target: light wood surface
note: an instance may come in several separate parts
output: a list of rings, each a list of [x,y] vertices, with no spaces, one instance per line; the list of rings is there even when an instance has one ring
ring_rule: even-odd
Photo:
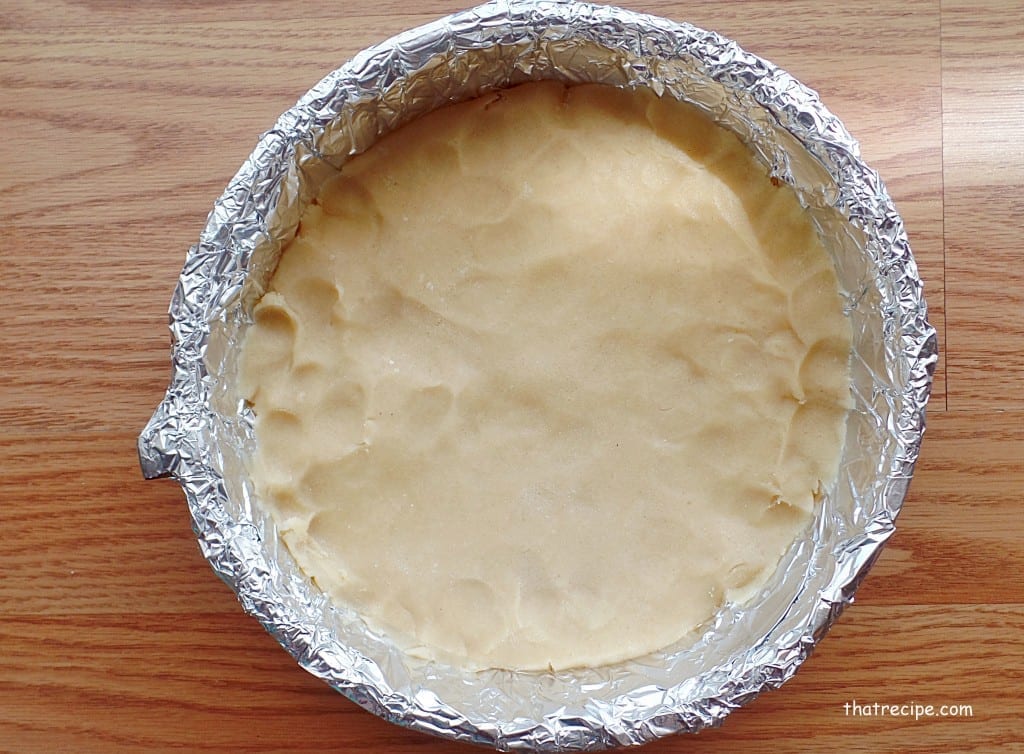
[[[6,0],[0,12],[0,481],[0,751],[335,751],[406,752],[473,751],[382,723],[303,672],[241,608],[199,555],[178,485],[140,479],[134,439],[163,393],[169,372],[166,308],[187,247],[195,241],[211,206],[260,134],[311,85],[358,50],[403,29],[459,8],[447,2],[197,2]],[[732,715],[719,730],[657,742],[646,751],[1024,752],[1024,528],[1024,193],[1024,6],[1019,2],[860,1],[856,2],[651,0],[630,6],[718,30],[812,85],[860,140],[866,158],[882,175],[904,216],[942,347],[923,455],[896,534],[846,614],[793,680]],[[919,719],[848,716],[843,704],[971,704],[973,716]]]

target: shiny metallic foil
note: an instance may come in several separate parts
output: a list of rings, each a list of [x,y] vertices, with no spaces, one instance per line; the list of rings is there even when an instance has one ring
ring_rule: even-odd
[[[862,162],[856,142],[812,92],[784,72],[713,32],[626,10],[578,3],[501,0],[427,24],[366,50],[321,81],[268,131],[215,205],[198,243],[190,251],[170,306],[174,374],[166,396],[138,440],[141,464],[146,477],[173,476],[184,488],[201,551],[247,609],[309,671],[375,714],[417,730],[506,750],[569,751],[639,744],[665,735],[719,725],[729,712],[790,678],[840,613],[893,530],[919,452],[937,347],[902,222],[877,174]],[[552,674],[468,671],[410,659],[343,606],[335,606],[299,571],[267,515],[257,505],[243,465],[253,448],[252,413],[233,391],[238,344],[283,245],[294,235],[302,209],[328,175],[388,131],[432,109],[494,89],[540,79],[640,87],[692,102],[742,137],[777,178],[794,186],[833,257],[854,332],[852,411],[838,481],[827,490],[808,539],[794,543],[762,593],[745,606],[726,605],[709,623],[662,651],[619,665]]]

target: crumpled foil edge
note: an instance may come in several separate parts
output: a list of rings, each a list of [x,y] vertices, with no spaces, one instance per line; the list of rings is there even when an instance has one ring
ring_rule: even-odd
[[[856,143],[813,92],[779,69],[711,31],[617,8],[571,2],[500,0],[426,24],[366,50],[316,85],[266,133],[215,205],[197,245],[191,249],[169,306],[173,375],[166,396],[139,438],[140,461],[145,477],[171,476],[182,483],[202,553],[251,614],[307,669],[367,709],[395,723],[438,735],[508,750],[566,751],[636,745],[676,732],[718,725],[731,711],[790,678],[839,615],[893,531],[919,452],[937,350],[936,333],[927,321],[921,282],[900,217],[877,174],[862,163]],[[258,295],[319,181],[382,134],[444,102],[539,77],[646,87],[693,102],[746,139],[776,176],[796,187],[824,236],[834,237],[837,265],[860,342],[853,357],[855,407],[840,479],[826,499],[809,541],[796,543],[754,608],[728,605],[697,635],[659,653],[617,666],[556,674],[468,673],[435,664],[416,666],[352,615],[333,607],[294,566],[244,480],[244,454],[251,445],[251,412],[230,394],[232,346],[247,323],[246,308]],[[722,635],[738,637],[723,647]]]

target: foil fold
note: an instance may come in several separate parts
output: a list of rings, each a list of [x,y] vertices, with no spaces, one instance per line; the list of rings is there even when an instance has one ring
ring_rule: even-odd
[[[617,8],[572,2],[499,0],[420,26],[364,51],[317,84],[264,135],[213,208],[198,243],[190,249],[169,309],[173,375],[167,394],[139,438],[140,463],[145,477],[171,476],[183,486],[202,553],[251,614],[308,670],[371,712],[409,728],[505,750],[570,751],[636,745],[680,731],[692,732],[720,724],[731,711],[789,679],[838,617],[890,535],[912,476],[922,437],[938,346],[902,221],[877,174],[863,163],[856,143],[813,92],[776,67],[711,31]],[[559,673],[472,672],[411,659],[342,606],[333,606],[299,570],[254,496],[244,466],[253,446],[251,410],[232,392],[238,345],[283,245],[294,235],[302,209],[330,174],[381,135],[432,109],[494,89],[540,79],[641,87],[695,104],[743,139],[777,179],[792,184],[832,255],[854,332],[852,409],[838,481],[825,494],[808,539],[795,542],[762,592],[744,605],[726,604],[709,623],[664,650],[619,665]]]

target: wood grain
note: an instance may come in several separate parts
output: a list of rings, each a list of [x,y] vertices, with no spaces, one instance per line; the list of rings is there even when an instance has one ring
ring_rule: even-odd
[[[297,0],[207,2],[16,0],[0,4],[0,226],[4,241],[0,294],[0,615],[0,751],[276,751],[455,752],[472,750],[391,726],[362,711],[303,671],[241,608],[199,554],[181,492],[173,482],[143,482],[135,459],[135,438],[166,387],[169,369],[165,310],[187,248],[195,242],[209,208],[262,132],[316,80],[366,45],[457,8],[448,1],[359,0],[315,7]],[[817,91],[860,141],[867,160],[880,171],[904,216],[943,348],[922,456],[898,529],[850,608],[792,682],[730,716],[722,729],[655,743],[648,751],[813,752],[1024,752],[1024,552],[1020,499],[1024,484],[1024,225],[1021,114],[1024,110],[1024,7],[1013,1],[865,0],[852,6],[801,0],[706,3],[695,0],[649,0],[631,6],[717,30],[785,68]],[[923,719],[848,716],[842,704],[852,702],[971,704],[973,716]]]
[[[949,298],[956,314],[947,331],[947,342],[956,350],[948,365],[949,378],[958,384],[954,404],[965,409],[1024,407],[1024,257],[1021,243],[1024,227],[1024,40],[1024,4],[986,0],[971,2],[942,2],[942,13],[945,193],[945,212]]]

